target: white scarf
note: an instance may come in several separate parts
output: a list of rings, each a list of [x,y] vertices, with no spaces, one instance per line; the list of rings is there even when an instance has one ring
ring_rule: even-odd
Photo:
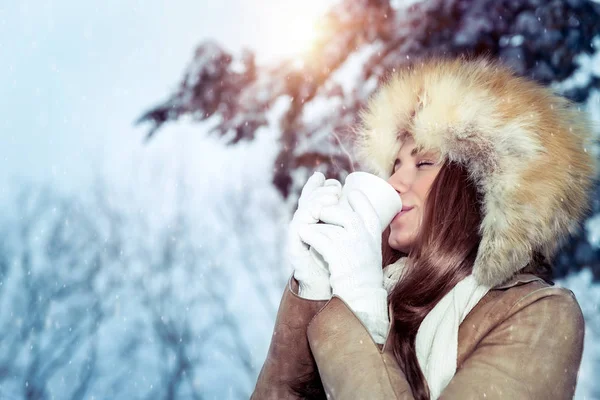
[[[432,399],[437,399],[453,377],[456,371],[458,344],[458,330],[460,324],[472,309],[487,292],[491,289],[476,282],[472,274],[461,281],[443,297],[427,315],[422,322],[418,330],[416,338],[416,353],[419,364],[428,384]],[[401,276],[405,263],[406,258],[402,258],[395,263],[384,267],[384,287],[389,293]]]

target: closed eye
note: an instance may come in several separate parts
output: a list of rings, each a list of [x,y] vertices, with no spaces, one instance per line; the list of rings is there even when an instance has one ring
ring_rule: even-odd
[[[434,165],[434,163],[429,161],[424,161],[417,163],[417,167],[420,167],[424,165]]]

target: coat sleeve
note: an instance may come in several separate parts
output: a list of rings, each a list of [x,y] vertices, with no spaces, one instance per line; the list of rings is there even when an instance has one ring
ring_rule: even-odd
[[[471,355],[467,357],[441,395],[440,399],[497,399],[516,398],[539,399],[569,399],[573,397],[583,349],[584,329],[584,319],[580,308],[572,293],[564,289],[549,287],[532,292],[520,299],[507,313],[506,318],[483,337]],[[334,297],[317,315],[310,324],[307,332],[310,346],[316,361],[326,393],[333,399],[413,399],[412,392],[404,374],[390,350],[383,351],[373,342],[365,328],[340,298]]]
[[[253,392],[251,396],[251,400],[270,400],[297,399],[301,398],[292,390],[291,383],[316,371],[316,365],[308,344],[306,333],[308,323],[329,300],[316,300],[306,299],[298,296],[298,283],[291,275],[282,297],[278,311],[271,341],[267,356],[259,375]]]

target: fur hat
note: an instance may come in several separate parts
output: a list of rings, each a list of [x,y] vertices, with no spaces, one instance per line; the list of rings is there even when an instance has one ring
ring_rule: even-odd
[[[596,172],[595,158],[591,153],[591,136],[586,117],[565,99],[554,94],[548,89],[512,73],[508,68],[487,59],[471,60],[433,60],[414,65],[397,73],[377,91],[362,114],[362,123],[356,138],[356,154],[362,167],[385,179],[389,178],[405,133],[411,135],[420,149],[439,151],[442,158],[465,165],[483,196],[483,219],[480,228],[482,238],[472,273],[479,283],[492,286],[502,283],[531,261],[533,251],[538,251],[550,259],[567,236],[575,232],[589,208],[589,198]]]

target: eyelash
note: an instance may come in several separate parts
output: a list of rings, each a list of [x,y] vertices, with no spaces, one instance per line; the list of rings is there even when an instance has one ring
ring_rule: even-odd
[[[421,161],[416,164],[417,167],[421,167],[423,165],[434,165],[434,162],[430,161]],[[399,162],[398,164],[397,160],[393,167],[393,171],[394,173],[397,169]]]
[[[422,165],[433,165],[434,163],[430,161],[424,161],[417,163],[417,167],[420,167]]]

